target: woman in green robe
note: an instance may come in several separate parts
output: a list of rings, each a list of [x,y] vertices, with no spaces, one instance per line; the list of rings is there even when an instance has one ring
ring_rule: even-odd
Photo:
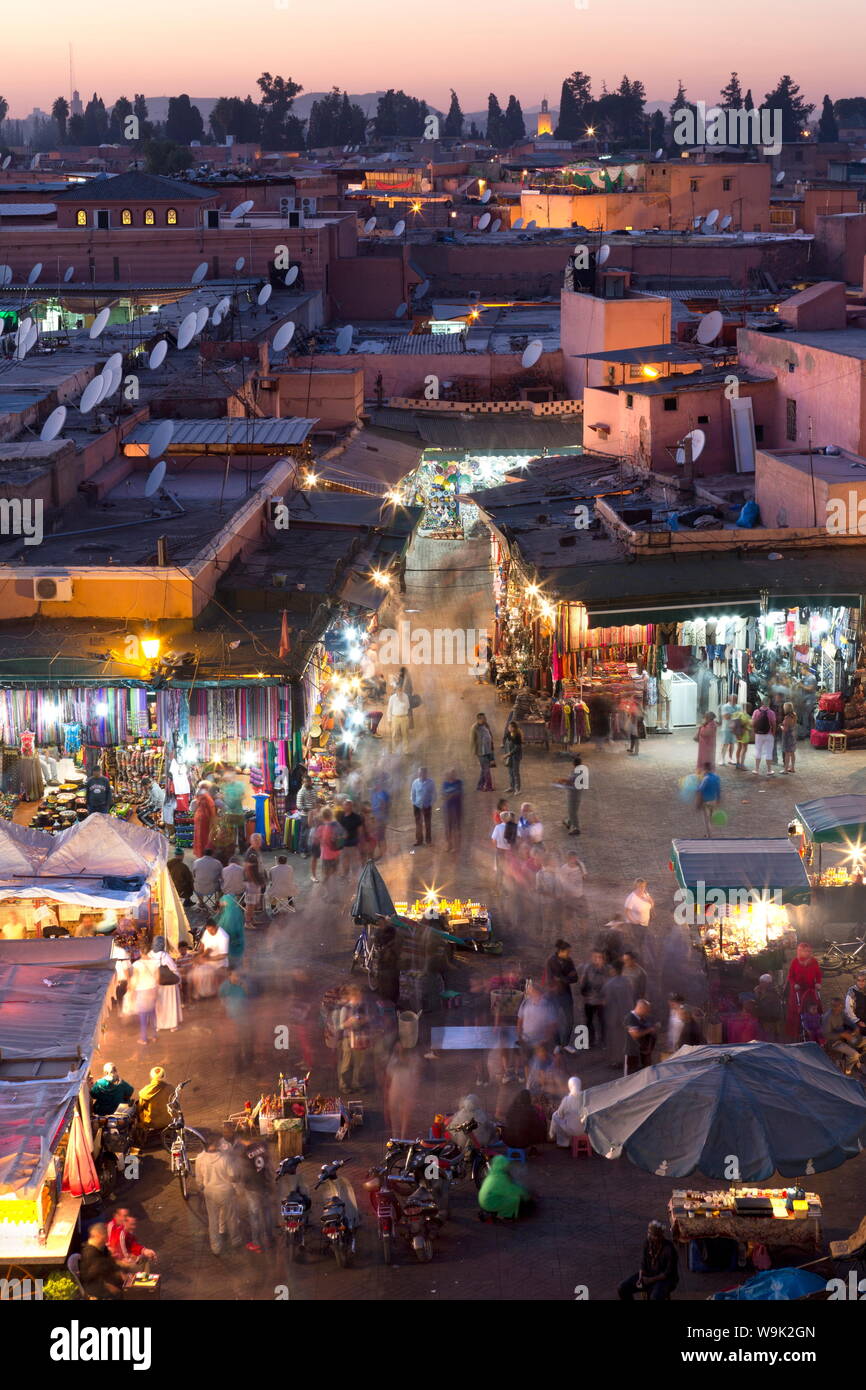
[[[492,1214],[502,1219],[515,1219],[521,1215],[521,1206],[525,1207],[533,1200],[528,1190],[512,1178],[509,1160],[502,1154],[495,1156],[491,1161],[489,1171],[481,1186],[478,1199],[481,1210]]]
[[[229,965],[238,964],[242,959],[245,949],[245,937],[244,914],[236,898],[229,894],[221,897],[221,908],[216,924],[227,932],[229,939]]]

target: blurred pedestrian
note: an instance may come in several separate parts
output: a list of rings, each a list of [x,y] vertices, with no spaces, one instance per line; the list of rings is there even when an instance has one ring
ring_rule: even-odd
[[[493,738],[486,716],[483,712],[479,712],[476,717],[476,723],[472,726],[470,744],[472,753],[478,758],[479,768],[479,778],[476,790],[489,791],[493,790],[491,770],[495,764]]]
[[[160,987],[159,978],[159,959],[150,952],[146,946],[142,945],[139,959],[133,963],[130,973],[127,998],[131,999],[131,1011],[137,1015],[139,1023],[139,1042],[143,1044],[157,1040],[157,1023],[156,1019],[157,995]]]
[[[696,771],[701,774],[708,763],[711,770],[715,770],[716,761],[716,749],[718,726],[714,711],[708,711],[704,716],[703,721],[694,734],[694,740],[698,746],[697,750]]]
[[[612,1069],[619,1070],[623,1067],[623,1061],[626,1051],[626,1018],[637,1002],[631,981],[624,975],[622,959],[618,959],[609,967],[610,975],[603,985],[602,994],[606,1027],[606,1040],[607,1062]]]
[[[360,988],[351,984],[347,989],[339,1020],[341,1043],[338,1077],[338,1087],[342,1095],[367,1091],[371,1065],[372,1023],[369,1009],[364,1000]]]
[[[509,773],[509,783],[508,792],[512,794],[520,792],[521,788],[521,765],[523,753],[523,735],[518,723],[512,719],[506,726],[504,731],[502,746],[505,751],[504,761]]]
[[[574,1027],[574,1015],[572,987],[578,980],[578,973],[571,957],[571,944],[560,937],[555,943],[553,953],[549,956],[545,966],[545,981],[550,999],[558,1013],[558,1023],[555,1036],[557,1050],[562,1049],[569,1053],[575,1052],[572,1042]]]
[[[622,955],[623,977],[628,980],[633,990],[633,996],[634,1002],[645,996],[647,988],[647,973],[640,963],[637,953],[632,947],[624,950]]]
[[[630,1073],[651,1066],[657,1037],[658,1026],[652,1016],[652,1006],[645,998],[636,1002],[633,1008],[626,1016],[626,1072]]]
[[[418,768],[418,773],[411,785],[410,794],[415,824],[415,846],[430,845],[432,836],[432,806],[435,795],[435,782],[429,777],[426,766]]]
[[[236,968],[230,968],[227,977],[220,986],[218,992],[225,1013],[230,1042],[234,1045],[235,1059],[242,1068],[250,1065],[253,1059],[250,1028],[249,995],[248,989]]]
[[[463,782],[453,768],[447,772],[442,784],[443,809],[446,837],[447,852],[452,853],[459,851],[462,837],[463,811]]]
[[[235,1170],[232,1161],[220,1147],[217,1137],[210,1137],[206,1150],[198,1155],[195,1161],[195,1177],[197,1186],[204,1198],[208,1221],[208,1232],[211,1251],[216,1255],[223,1254],[226,1240],[235,1248],[241,1245],[238,1194]]]
[[[417,1052],[396,1042],[385,1069],[384,1102],[384,1115],[386,1130],[390,1137],[404,1138],[415,1132],[410,1127],[415,1100],[419,1093],[420,1079],[420,1062]]]
[[[602,1046],[605,1041],[605,1007],[604,986],[611,973],[603,952],[599,950],[593,950],[589,959],[582,967],[579,973],[578,989],[582,999],[590,1046],[595,1042]]]

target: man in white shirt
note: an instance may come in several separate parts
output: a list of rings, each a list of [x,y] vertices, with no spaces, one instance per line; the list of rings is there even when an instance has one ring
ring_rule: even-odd
[[[295,880],[294,872],[285,855],[279,855],[277,863],[270,868],[268,894],[270,899],[288,900],[290,907],[294,908]]]
[[[495,826],[491,836],[494,846],[496,885],[500,888],[502,881],[502,874],[507,862],[507,857],[513,852],[517,842],[517,833],[516,818],[513,812],[507,811],[503,813],[501,821]]]
[[[193,881],[196,894],[201,898],[210,896],[220,891],[223,885],[222,866],[211,849],[205,849],[204,854],[193,862]]]
[[[221,886],[223,894],[230,894],[236,896],[240,896],[244,889],[244,877],[243,866],[239,857],[235,854],[226,867],[222,869]]]
[[[410,705],[410,699],[403,689],[397,689],[391,696],[388,703],[387,714],[390,728],[391,746],[392,751],[396,751],[398,744],[404,752],[408,749]]]
[[[565,861],[556,872],[559,879],[561,896],[565,903],[580,916],[585,915],[584,894],[584,881],[586,874],[585,864],[573,852],[566,855]]]
[[[200,940],[200,948],[211,963],[221,966],[227,965],[230,943],[228,933],[213,921],[207,921]]]

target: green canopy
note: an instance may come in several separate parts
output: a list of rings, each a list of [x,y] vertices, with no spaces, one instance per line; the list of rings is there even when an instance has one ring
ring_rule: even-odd
[[[795,815],[802,824],[809,839],[818,844],[829,844],[846,847],[866,842],[866,795],[840,795],[839,796],[820,798],[795,806]]]
[[[713,889],[725,891],[745,889],[761,893],[781,892],[784,903],[809,902],[811,889],[805,866],[793,843],[787,839],[712,839],[673,840],[672,845],[672,862],[678,883],[683,888],[695,891],[702,884],[705,891]]]

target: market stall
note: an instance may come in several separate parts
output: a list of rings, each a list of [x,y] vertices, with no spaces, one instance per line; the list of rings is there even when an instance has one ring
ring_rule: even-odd
[[[740,1248],[740,1257],[745,1258],[751,1248],[761,1244],[768,1248],[795,1247],[814,1257],[822,1248],[822,1205],[819,1195],[798,1189],[733,1186],[722,1191],[674,1190],[668,1206],[672,1238],[681,1243],[726,1239],[736,1242]]]
[[[809,932],[812,938],[821,939],[832,934],[832,923],[862,923],[866,918],[866,795],[842,795],[820,798],[796,805],[789,833],[802,858],[813,888]]]

